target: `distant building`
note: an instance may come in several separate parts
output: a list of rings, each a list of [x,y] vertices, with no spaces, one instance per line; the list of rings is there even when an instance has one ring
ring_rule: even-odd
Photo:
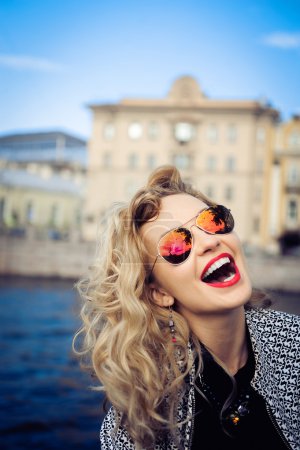
[[[59,132],[46,132],[15,134],[0,136],[0,221],[2,233],[17,235],[26,235],[34,233],[39,237],[62,238],[66,239],[80,234],[81,221],[85,191],[86,167],[86,142],[69,134],[58,131]]]
[[[150,171],[162,164],[174,164],[179,168],[186,180],[191,182],[209,197],[229,207],[237,219],[237,230],[243,242],[257,246],[264,246],[267,240],[269,220],[269,191],[274,142],[274,128],[279,118],[279,112],[264,102],[252,100],[222,100],[207,98],[194,78],[186,76],[175,80],[166,98],[158,99],[125,99],[115,104],[96,104],[90,105],[93,115],[92,135],[89,144],[89,159],[85,216],[83,232],[85,238],[91,240],[95,238],[98,220],[105,209],[114,201],[127,201],[139,187],[145,183]]]
[[[29,162],[45,162],[58,165],[68,163],[79,164],[83,166],[87,165],[86,141],[61,131],[46,131],[42,132],[18,133],[0,135],[0,160],[13,161],[22,163]]]
[[[271,194],[270,202],[272,206],[269,228],[270,235],[276,241],[279,237],[286,241],[285,245],[289,245],[288,240],[291,239],[291,244],[300,246],[300,115],[295,115],[292,119],[279,125],[276,133],[275,150],[272,171]]]

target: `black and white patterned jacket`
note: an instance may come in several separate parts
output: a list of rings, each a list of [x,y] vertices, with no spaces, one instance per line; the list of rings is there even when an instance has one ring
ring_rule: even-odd
[[[246,311],[246,318],[256,363],[255,373],[251,383],[254,389],[265,398],[269,415],[279,433],[290,449],[295,450],[300,450],[300,317],[282,312],[260,309],[251,309]],[[178,427],[178,440],[176,444],[171,436],[165,437],[163,441],[156,444],[153,450],[189,450],[191,445],[193,426],[193,421],[192,417],[195,400],[194,383],[195,367],[191,371],[185,395],[177,410],[178,422],[190,417],[191,419]],[[111,407],[102,424],[100,434],[101,450],[133,450],[136,448],[125,428],[119,427],[114,433],[115,423],[115,410]]]

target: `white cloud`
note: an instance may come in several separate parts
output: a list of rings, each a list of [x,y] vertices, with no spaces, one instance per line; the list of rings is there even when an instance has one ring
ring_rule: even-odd
[[[265,36],[264,37],[262,41],[264,45],[275,47],[282,49],[296,49],[300,48],[300,32],[298,33],[280,32],[276,32]]]
[[[46,59],[22,55],[18,55],[0,54],[0,66],[22,71],[23,70],[35,71],[50,72],[59,72],[64,71],[66,67],[62,65]]]

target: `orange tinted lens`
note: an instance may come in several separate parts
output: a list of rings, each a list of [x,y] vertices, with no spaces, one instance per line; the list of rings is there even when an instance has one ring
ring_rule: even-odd
[[[228,209],[221,205],[217,205],[217,206],[209,208],[205,210],[200,213],[196,220],[196,225],[202,229],[210,233],[215,234],[223,234],[228,233],[232,231],[234,226],[234,221],[232,215]]]
[[[159,245],[159,254],[167,261],[173,264],[179,264],[185,261],[188,257],[190,253],[192,246],[192,236],[189,230],[184,228],[178,228],[171,231],[161,238]]]

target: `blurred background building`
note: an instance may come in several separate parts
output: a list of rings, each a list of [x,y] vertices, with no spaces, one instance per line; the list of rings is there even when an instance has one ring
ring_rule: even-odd
[[[80,232],[85,189],[87,158],[85,141],[62,131],[11,134],[0,137],[0,226],[1,234],[15,236],[21,236],[42,239],[77,239]]]
[[[85,140],[61,131],[14,134],[0,136],[0,222],[2,235],[41,239],[95,242],[98,224],[105,211],[113,202],[126,201],[145,183],[150,172],[162,164],[173,164],[180,170],[185,180],[195,186],[210,198],[229,207],[236,218],[237,231],[249,255],[258,250],[270,253],[290,253],[300,246],[300,219],[299,215],[300,193],[300,119],[298,115],[283,123],[280,119],[280,113],[267,102],[255,100],[220,100],[207,97],[195,79],[187,75],[175,80],[164,99],[124,99],[117,103],[88,105],[92,112],[92,130],[88,145]]]
[[[178,167],[186,180],[201,190],[209,197],[222,204],[226,204],[237,218],[238,233],[245,244],[263,247],[270,246],[269,222],[271,189],[271,170],[273,161],[275,132],[279,122],[279,112],[263,101],[241,100],[218,100],[207,97],[195,79],[186,75],[174,81],[166,98],[154,100],[142,99],[125,99],[116,104],[90,104],[93,114],[92,135],[89,144],[89,155],[88,178],[85,217],[83,232],[85,239],[94,239],[96,227],[100,216],[112,201],[128,200],[144,182],[152,169],[162,164],[173,164]]]
[[[300,216],[299,212],[300,204],[300,115],[295,115],[288,121],[279,125],[276,130],[276,137],[274,149],[273,164],[273,175],[272,179],[273,189],[273,211],[270,217],[270,234],[278,240],[283,253],[297,252],[300,247]]]

